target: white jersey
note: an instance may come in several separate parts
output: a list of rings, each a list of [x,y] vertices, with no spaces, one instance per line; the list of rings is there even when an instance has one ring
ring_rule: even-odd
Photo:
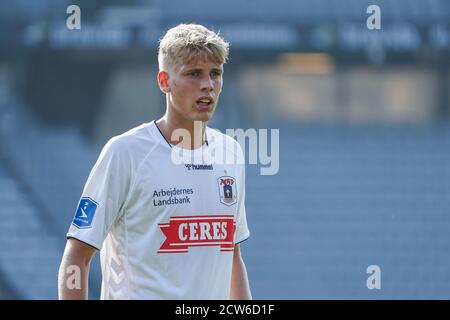
[[[202,147],[192,151],[169,145],[153,120],[112,139],[106,144],[89,176],[72,224],[67,235],[101,250],[102,284],[101,299],[229,299],[234,244],[249,238],[244,202],[245,194],[245,174],[241,148],[235,140],[213,129],[206,128],[207,142]],[[211,153],[219,156],[221,147],[227,158],[241,161],[211,161]],[[184,158],[173,158],[176,152],[183,152]]]

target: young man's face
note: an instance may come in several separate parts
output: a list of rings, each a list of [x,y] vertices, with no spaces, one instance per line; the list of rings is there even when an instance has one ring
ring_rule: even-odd
[[[169,74],[168,86],[170,89],[168,93],[169,107],[178,120],[184,122],[201,121],[205,122],[210,120],[214,112],[217,105],[222,86],[223,65],[211,61],[202,59],[176,66]]]

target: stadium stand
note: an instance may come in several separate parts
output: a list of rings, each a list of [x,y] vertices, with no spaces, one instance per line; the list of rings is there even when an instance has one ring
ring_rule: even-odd
[[[23,112],[22,105],[10,95],[8,101],[11,108],[3,112],[0,139],[0,200],[2,204],[1,242],[6,247],[0,254],[0,274],[21,299],[53,299],[57,298],[56,285],[57,274],[65,243],[65,234],[68,228],[86,177],[96,155],[94,151],[83,145],[83,140],[73,132],[56,131],[42,128]],[[100,277],[97,257],[96,257],[91,277],[93,285],[90,295],[98,298]],[[77,173],[77,168],[82,171]]]
[[[450,295],[448,281],[450,218],[447,211],[450,201],[450,157],[448,153],[450,141],[450,130],[449,126],[413,127],[386,127],[306,126],[301,128],[284,125],[280,131],[280,173],[274,176],[259,177],[257,168],[249,168],[247,184],[247,200],[249,223],[252,227],[252,236],[243,248],[253,286],[258,298],[307,299],[448,299]],[[366,286],[366,267],[377,264],[382,270],[382,290],[368,290]]]

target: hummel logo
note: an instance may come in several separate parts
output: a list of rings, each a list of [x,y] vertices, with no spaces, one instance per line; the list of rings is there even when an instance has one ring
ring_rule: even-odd
[[[185,166],[189,171],[192,170],[213,170],[213,165],[211,164],[207,165],[203,164],[202,165],[192,164],[185,164]]]

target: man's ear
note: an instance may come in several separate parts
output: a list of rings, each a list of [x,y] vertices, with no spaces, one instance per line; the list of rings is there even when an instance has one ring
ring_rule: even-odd
[[[161,91],[162,91],[165,93],[169,93],[171,90],[169,83],[169,74],[165,71],[159,71],[157,77],[158,83]]]

